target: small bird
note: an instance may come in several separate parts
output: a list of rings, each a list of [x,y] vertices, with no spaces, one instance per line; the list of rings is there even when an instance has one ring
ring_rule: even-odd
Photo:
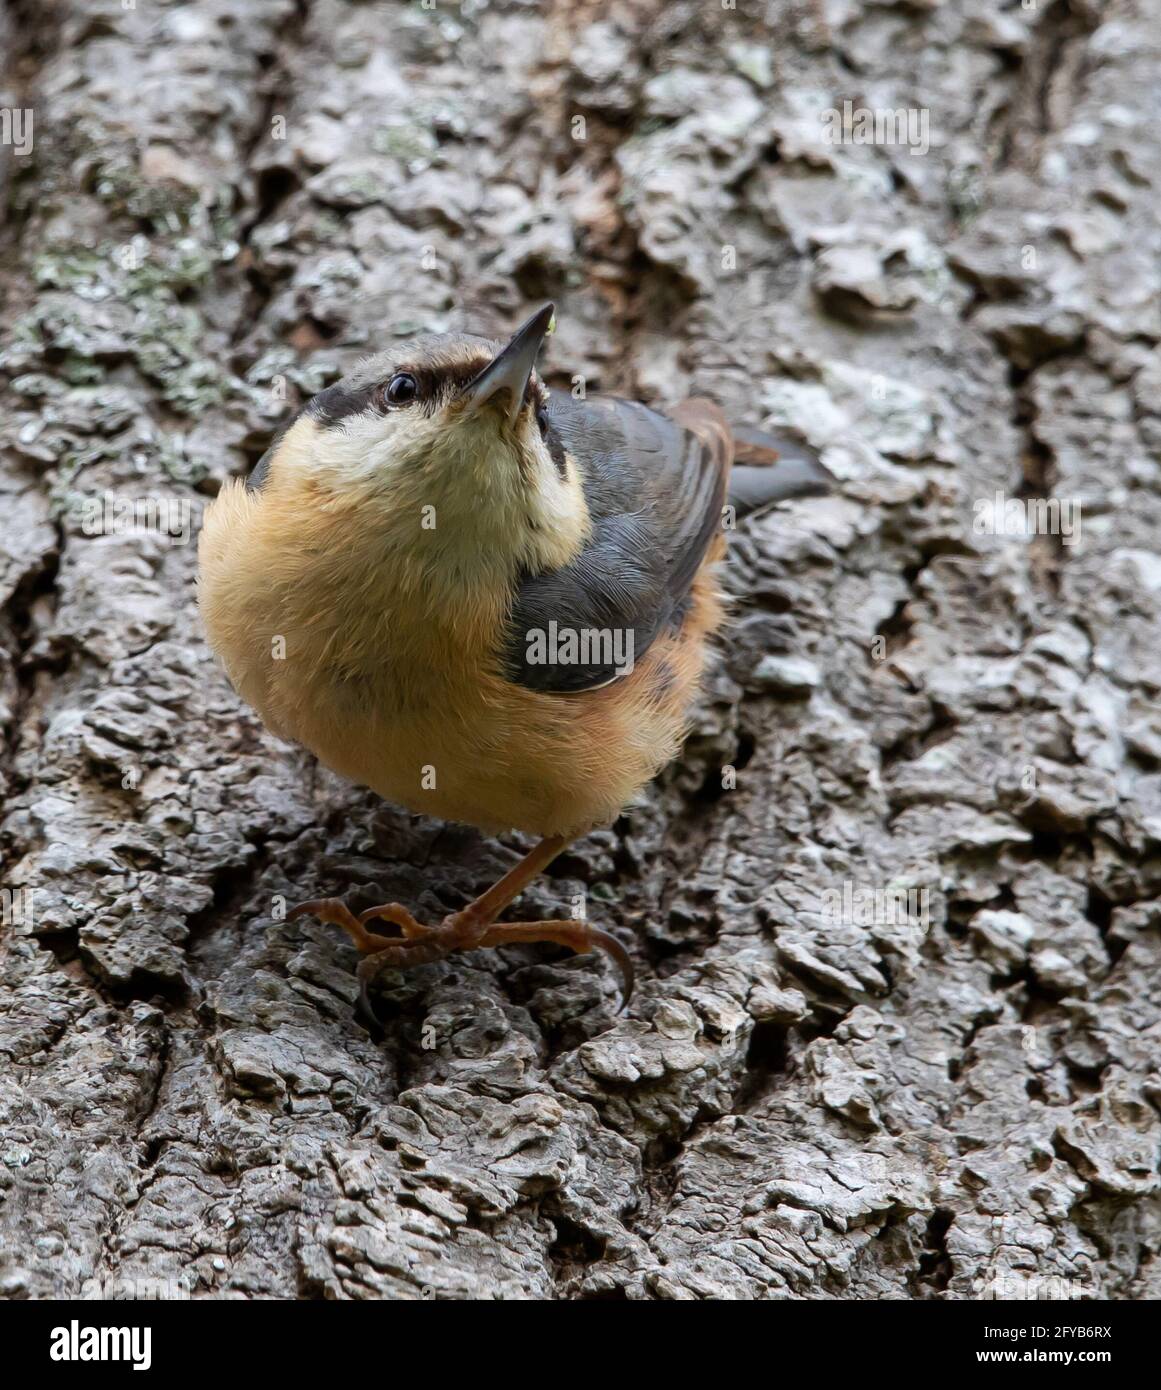
[[[555,316],[550,303],[533,314],[505,345],[469,334],[418,337],[368,359],[305,405],[244,481],[229,479],[207,511],[199,544],[199,598],[208,635],[236,689],[276,735],[302,743],[332,770],[411,810],[498,832],[516,829],[542,838],[523,860],[471,904],[434,924],[422,924],[399,902],[354,914],[339,897],[306,902],[294,909],[345,928],[360,952],[364,1008],[368,984],[383,967],[405,968],[476,948],[537,941],[610,953],[622,972],[622,1007],[633,989],[632,959],[618,938],[581,920],[500,923],[499,916],[570,841],[612,820],[679,751],[710,636],[724,619],[716,572],[733,515],[826,490],[831,476],[809,452],[753,430],[732,429],[713,401],[692,398],[666,413],[615,397],[582,398],[544,387],[534,367]],[[391,924],[392,935],[368,928],[373,921]]]

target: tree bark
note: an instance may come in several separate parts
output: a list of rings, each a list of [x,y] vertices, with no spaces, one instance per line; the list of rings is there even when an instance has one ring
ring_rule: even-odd
[[[1159,0],[1052,0],[1004,9],[985,0],[568,3],[409,6],[316,0],[26,3],[7,15],[3,108],[34,115],[31,149],[0,145],[7,214],[0,493],[0,698],[4,915],[0,954],[0,1296],[21,1298],[150,1286],[202,1297],[803,1298],[1158,1297],[1161,987],[1161,412]],[[214,664],[199,626],[194,585],[197,515],[225,478],[251,466],[281,420],[358,358],[417,328],[501,332],[546,296],[559,304],[546,377],[661,403],[707,394],[741,423],[786,428],[821,448],[842,487],[743,524],[730,540],[733,621],[716,654],[684,758],[612,827],[579,843],[517,906],[530,919],[577,909],[631,943],[643,983],[626,1016],[605,962],[543,947],[478,952],[387,981],[382,1039],[355,1022],[354,953],[334,929],[281,917],[287,902],[344,892],[438,917],[487,885],[521,848],[389,808],[266,734]],[[861,143],[861,110],[905,116]]]

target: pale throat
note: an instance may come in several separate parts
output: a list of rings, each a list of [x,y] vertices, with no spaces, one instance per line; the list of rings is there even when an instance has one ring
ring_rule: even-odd
[[[504,601],[517,575],[560,569],[577,557],[591,533],[591,522],[577,466],[569,459],[562,477],[534,426],[500,436],[493,421],[472,422],[401,415],[392,421],[357,416],[340,430],[321,432],[313,421],[302,421],[288,433],[278,460],[278,471],[292,490],[319,483],[331,503],[309,502],[312,512],[338,506],[346,513],[343,525],[328,528],[329,554],[323,570],[342,593],[398,593],[404,611],[415,607],[455,624],[460,611],[472,623],[482,609]],[[285,543],[298,547],[302,536],[295,532]],[[368,621],[381,604],[372,600]],[[343,602],[347,621],[355,617]]]
[[[435,528],[443,532],[442,544],[469,568],[473,554],[483,567],[540,571],[560,568],[574,560],[591,534],[591,521],[576,467],[569,461],[563,478],[539,439],[499,440],[490,429],[473,430],[462,427],[453,434],[432,443],[420,490],[430,494]]]

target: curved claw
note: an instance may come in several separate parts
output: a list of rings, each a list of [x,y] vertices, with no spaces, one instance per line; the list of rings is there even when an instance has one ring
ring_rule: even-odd
[[[597,928],[589,928],[589,933],[595,943],[613,959],[621,974],[621,1001],[616,1012],[623,1013],[631,1000],[635,984],[635,971],[632,959],[625,947],[617,938],[610,933]]]
[[[355,1017],[369,1028],[382,1033],[385,1027],[372,1002],[370,990],[373,983],[385,969],[404,967],[409,964],[420,963],[408,948],[418,942],[400,940],[391,947],[378,950],[364,956],[357,966],[356,975],[359,982],[359,990],[355,1006]]]
[[[299,903],[288,911],[284,920],[289,921],[307,915],[314,915],[325,921],[330,921],[335,925],[346,925],[345,918],[352,915],[344,902],[337,898],[327,898]]]
[[[355,1017],[372,1035],[381,1035],[384,1031],[384,1024],[376,1012],[370,996],[369,985],[369,980],[363,979],[360,983],[359,991],[356,999],[354,1011]]]

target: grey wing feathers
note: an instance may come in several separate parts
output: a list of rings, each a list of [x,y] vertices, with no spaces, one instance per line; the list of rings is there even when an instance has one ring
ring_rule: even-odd
[[[691,428],[638,404],[607,397],[579,402],[564,394],[550,393],[549,424],[581,468],[593,534],[577,559],[559,571],[525,577],[515,593],[507,634],[505,665],[509,678],[532,689],[567,693],[594,688],[625,672],[624,664],[611,659],[616,641],[622,656],[630,639],[632,660],[639,660],[657,634],[680,619],[695,577],[720,524],[730,458],[728,430],[712,405],[721,428],[701,430],[702,416],[690,420]],[[604,651],[588,649],[589,660],[555,664],[530,659],[534,634],[550,631],[607,634]]]
[[[625,654],[635,661],[647,649],[666,617],[665,575],[647,538],[646,526],[634,516],[613,516],[595,525],[592,538],[575,561],[562,569],[526,578],[519,588],[509,619],[506,666],[509,678],[529,688],[570,694],[603,685],[623,672]],[[536,642],[564,638],[569,634],[586,634],[588,660],[574,658],[561,664],[532,657]]]

